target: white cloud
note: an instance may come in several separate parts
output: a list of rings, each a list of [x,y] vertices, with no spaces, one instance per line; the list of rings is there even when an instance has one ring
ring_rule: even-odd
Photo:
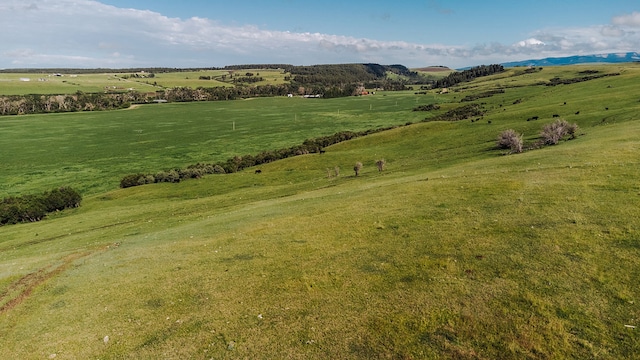
[[[630,14],[620,15],[622,16],[617,16],[612,19],[612,23],[615,25],[633,27],[640,27],[640,12],[635,12],[635,11]]]
[[[0,13],[7,14],[0,23],[0,31],[3,35],[3,45],[0,51],[0,67],[102,67],[169,66],[173,67],[218,66],[243,63],[279,63],[304,64],[355,62],[401,63],[409,66],[444,65],[455,67],[484,63],[523,60],[527,58],[605,52],[636,51],[640,46],[640,35],[632,27],[640,27],[640,12],[613,18],[612,24],[572,29],[561,28],[540,30],[521,41],[511,45],[492,43],[469,46],[438,44],[421,44],[402,41],[384,41],[340,35],[305,32],[275,31],[251,25],[239,26],[228,26],[211,19],[193,17],[188,19],[172,18],[152,11],[118,8],[91,0],[43,0],[28,2],[21,0],[1,0]],[[440,8],[437,1],[430,1],[431,6]]]
[[[524,40],[517,43],[518,46],[523,47],[534,47],[542,45],[543,47],[545,44],[545,43],[537,39],[533,38],[529,38],[529,39]]]

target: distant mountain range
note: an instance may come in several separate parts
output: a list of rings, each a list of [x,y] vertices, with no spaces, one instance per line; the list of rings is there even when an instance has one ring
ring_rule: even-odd
[[[640,61],[640,54],[636,52],[629,52],[625,53],[611,53],[607,54],[585,55],[570,56],[566,57],[548,58],[533,60],[528,60],[513,62],[507,62],[500,64],[506,67],[531,66],[553,66],[577,64],[590,63],[615,63],[636,62]]]

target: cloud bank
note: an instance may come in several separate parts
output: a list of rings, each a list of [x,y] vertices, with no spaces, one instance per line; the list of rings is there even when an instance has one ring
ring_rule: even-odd
[[[41,67],[110,67],[114,68],[158,66],[181,67],[205,67],[247,63],[276,63],[305,64],[367,62],[390,64],[400,63],[408,66],[443,65],[455,67],[546,57],[613,52],[635,51],[640,48],[640,13],[635,12],[612,18],[611,23],[584,28],[566,28],[542,29],[514,44],[489,43],[472,45],[422,44],[403,41],[385,41],[341,35],[303,32],[276,31],[253,26],[227,26],[215,20],[197,17],[187,19],[173,18],[151,11],[119,8],[90,0],[3,0],[0,7],[3,20],[0,24],[0,31],[3,35],[3,45],[0,51],[0,68]]]

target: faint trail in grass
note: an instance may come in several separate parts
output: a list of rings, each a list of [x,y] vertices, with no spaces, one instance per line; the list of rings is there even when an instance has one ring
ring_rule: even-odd
[[[76,260],[90,256],[100,252],[106,251],[112,248],[112,246],[118,247],[120,244],[111,244],[92,251],[91,250],[78,252],[70,254],[61,259],[61,263],[56,266],[50,265],[28,274],[9,285],[0,295],[0,315],[4,314],[19,305],[27,299],[37,287],[43,284],[50,279],[60,274],[68,268]]]
[[[56,236],[36,239],[28,241],[13,245],[8,245],[0,248],[0,252],[5,251],[18,249],[27,246],[35,245],[63,238],[71,234],[62,234]],[[88,229],[81,231],[73,233],[74,235],[91,232],[98,230],[114,227],[116,226],[129,224],[135,222],[132,220],[130,221],[120,222],[116,223]]]

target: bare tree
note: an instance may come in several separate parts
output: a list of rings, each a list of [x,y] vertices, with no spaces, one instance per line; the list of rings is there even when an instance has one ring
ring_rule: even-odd
[[[376,165],[380,173],[381,172],[382,172],[386,163],[384,159],[381,159],[376,161]]]
[[[357,162],[354,167],[355,175],[356,176],[358,176],[363,166],[364,165],[360,162]]]
[[[567,135],[569,135],[571,139],[575,138],[578,128],[577,124],[571,124],[566,121],[567,120],[559,119],[552,123],[545,125],[541,133],[541,137],[546,145],[555,145]]]
[[[497,142],[497,146],[502,149],[510,149],[512,153],[521,153],[523,150],[523,144],[522,135],[511,129],[509,129],[502,132],[498,137]]]

